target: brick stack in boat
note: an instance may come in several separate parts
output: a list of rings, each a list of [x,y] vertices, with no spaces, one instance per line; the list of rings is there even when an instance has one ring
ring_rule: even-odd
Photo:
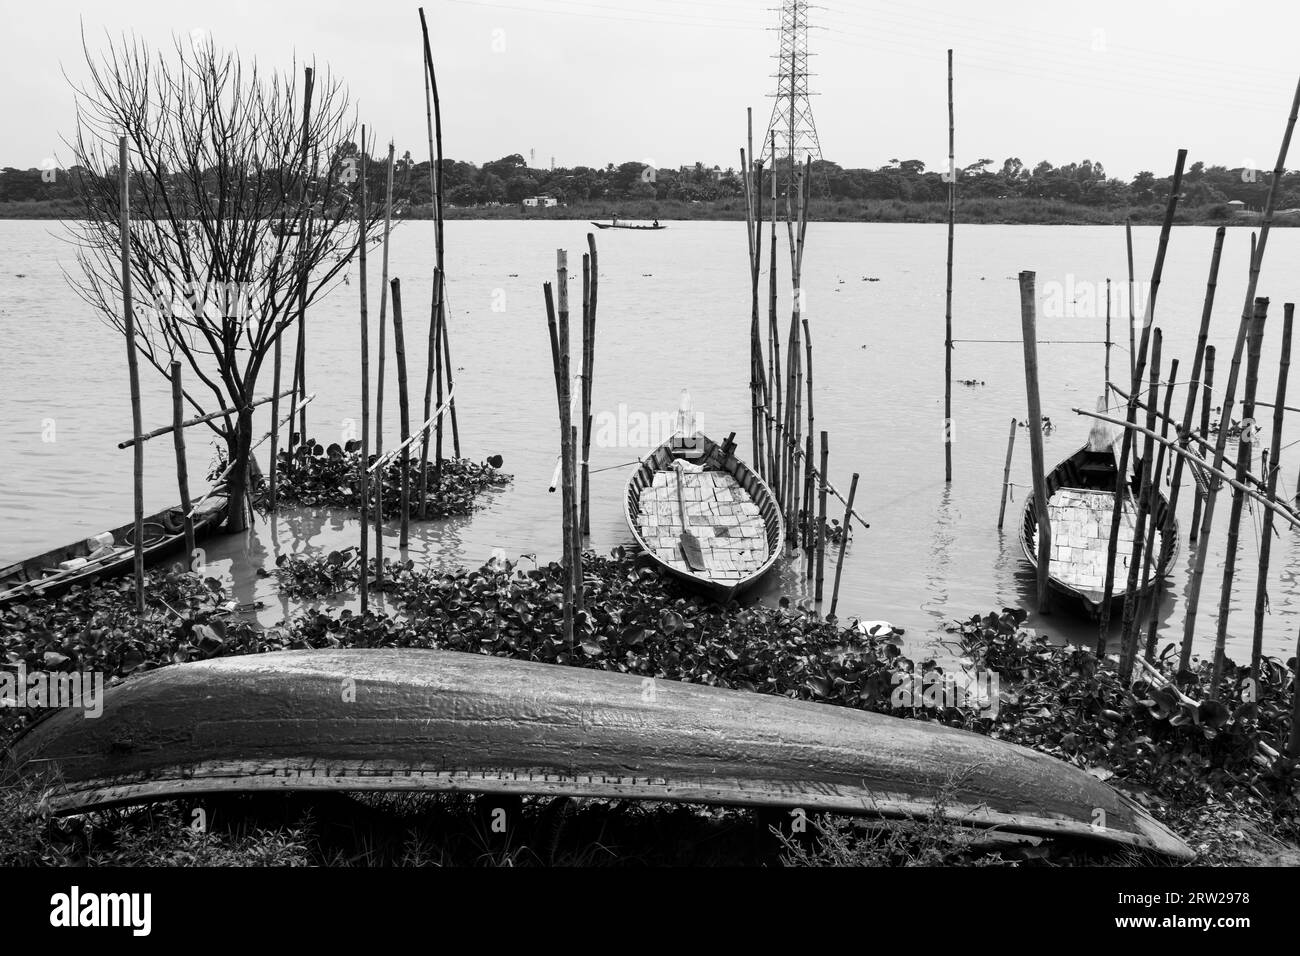
[[[683,475],[682,495],[690,528],[700,540],[709,578],[718,581],[740,581],[758,571],[768,556],[767,530],[759,510],[734,477],[722,471],[705,471]],[[655,474],[653,484],[641,489],[638,527],[646,544],[659,559],[684,572],[691,572],[680,547],[682,529],[677,491],[678,473],[661,471]]]
[[[1064,488],[1052,496],[1048,506],[1052,535],[1051,575],[1059,581],[1080,590],[1100,593],[1104,587],[1108,543],[1114,500],[1113,492]],[[1132,552],[1135,515],[1132,501],[1126,501],[1120,528],[1116,567],[1126,569]],[[1161,534],[1156,534],[1156,551],[1160,549]]]

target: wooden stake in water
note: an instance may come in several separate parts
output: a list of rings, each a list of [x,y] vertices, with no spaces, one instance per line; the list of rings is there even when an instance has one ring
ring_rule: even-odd
[[[1284,324],[1271,438],[1265,471],[1267,493],[1270,498],[1276,498],[1282,444],[1282,435],[1287,383],[1289,371],[1294,309],[1294,303],[1285,303],[1284,308]],[[1262,519],[1259,549],[1259,559],[1250,675],[1253,689],[1257,690],[1262,651],[1264,616],[1268,603],[1268,575],[1274,519],[1273,511],[1265,509]],[[1252,699],[1260,699],[1257,692]]]
[[[393,312],[394,343],[398,372],[399,409],[403,448],[400,460],[401,501],[400,512],[399,549],[405,553],[409,542],[410,498],[410,470],[409,461],[410,415],[406,355],[401,302],[400,279],[394,277],[391,281]],[[382,470],[378,480],[383,481]]]
[[[177,476],[182,509],[185,515],[184,523],[186,558],[187,562],[194,562],[196,555],[196,544],[193,518],[190,516],[191,504],[182,412],[183,404],[182,367],[180,361],[171,361],[170,366],[170,374],[172,397],[173,429],[174,447],[177,465]]]
[[[1205,350],[1205,360],[1204,383],[1199,434],[1203,437],[1208,434],[1214,379],[1216,348],[1209,344]],[[1198,541],[1204,495],[1197,486],[1194,496],[1194,507],[1189,540],[1194,544]],[[1190,645],[1187,650],[1190,659]]]
[[[309,267],[303,254],[299,263],[298,310],[298,335],[296,359],[296,379],[298,390],[296,398],[299,403],[299,441],[305,445],[308,438],[307,430],[306,403],[302,401],[307,394],[305,381],[306,367],[306,349],[305,316]],[[312,216],[307,194],[308,142],[314,82],[314,70],[309,67],[304,69],[305,77],[301,150],[301,176],[302,186],[298,249],[303,253],[307,248],[312,227]],[[291,436],[290,446],[294,445]]]
[[[1254,418],[1256,393],[1263,335],[1269,301],[1265,296],[1255,299],[1255,308],[1247,339],[1247,365],[1245,391],[1242,404],[1243,426],[1239,439],[1236,467],[1236,480],[1244,483],[1251,463],[1254,439],[1246,423]],[[1215,645],[1213,673],[1209,695],[1211,699],[1218,699],[1225,666],[1225,649],[1241,517],[1246,497],[1239,493],[1234,495],[1230,509],[1227,542]],[[1225,413],[1222,429],[1226,431],[1230,420]]]
[[[816,573],[815,602],[820,603],[823,597],[827,510],[827,484],[826,477],[828,469],[828,432],[823,430],[820,434],[819,504],[814,543],[816,551]]]
[[[1051,537],[1042,434],[1042,418],[1038,374],[1036,326],[1036,274],[1031,271],[1022,271],[1019,275],[1021,303],[1022,330],[1028,409],[1028,427],[1030,440],[1033,482],[1037,520],[1037,604],[1039,613],[1050,613],[1048,584],[1051,556]]]
[[[1003,528],[1006,506],[1010,485],[1010,475],[1017,429],[1017,420],[1013,416],[1011,420],[1006,459],[1004,469],[1004,478],[998,522],[997,528],[1000,532]]]
[[[124,319],[132,413],[132,435],[136,440],[133,446],[133,486],[134,520],[133,533],[135,602],[137,615],[143,616],[145,609],[144,600],[143,443],[138,440],[143,430],[131,279],[130,246],[131,231],[128,151],[126,135],[119,138],[119,162],[118,167],[120,222],[120,250]],[[227,501],[228,514],[242,513],[242,502]]]
[[[1153,569],[1156,576],[1149,596],[1138,605],[1139,609],[1134,629],[1133,643],[1136,647],[1141,622],[1149,612],[1146,659],[1154,662],[1158,633],[1162,585],[1165,574],[1169,539],[1174,536],[1169,533],[1170,527],[1161,529],[1160,495],[1165,471],[1165,445],[1162,441],[1158,446],[1148,499],[1149,527],[1141,577],[1141,588],[1144,592],[1149,586]],[[1161,423],[1161,439],[1167,439],[1173,395],[1179,367],[1179,360],[1175,359],[1171,362]],[[1172,496],[1166,513],[1174,515]]]
[[[1135,295],[1135,274],[1132,229],[1132,220],[1127,219],[1125,226],[1127,253],[1129,314],[1128,321],[1129,339],[1130,378],[1136,383],[1140,378],[1141,374],[1137,369],[1136,361],[1137,357]],[[1134,392],[1138,386],[1134,384]]]
[[[276,510],[278,501],[278,465],[279,443],[279,401],[281,388],[283,327],[275,331],[273,367],[272,428],[270,453],[268,498],[270,511]],[[294,394],[291,390],[290,395]]]
[[[770,468],[769,483],[775,493],[779,495],[782,481],[785,449],[783,390],[777,306],[778,297],[777,222],[777,172],[775,146],[775,131],[771,133],[772,166],[771,177],[769,281],[769,377],[772,384],[769,401],[774,418],[769,417],[769,422],[774,428],[773,440],[769,442]]]
[[[1155,518],[1150,512],[1150,503],[1155,477],[1153,473],[1155,442],[1152,435],[1148,434],[1143,449],[1131,554],[1128,570],[1121,630],[1120,677],[1126,682],[1131,674],[1136,650],[1138,599],[1141,585],[1140,576],[1146,539],[1147,518]],[[1146,428],[1150,431],[1155,428],[1158,403],[1161,365],[1162,335],[1160,328],[1155,328],[1152,337]]]
[[[381,297],[380,304],[375,423],[376,446],[375,451],[377,458],[383,454],[383,405],[385,372],[387,306],[389,285],[389,247],[392,213],[395,151],[394,144],[390,142],[387,158],[387,168],[385,198],[385,219],[382,252]],[[383,524],[383,474],[381,470],[375,482],[375,539],[376,585],[382,589],[384,573]]]
[[[573,488],[570,478],[572,461],[569,445],[572,432],[570,399],[568,379],[567,336],[562,333],[556,310],[550,283],[544,283],[544,292],[553,363],[560,423],[563,545],[562,550],[562,621],[563,635],[571,650],[575,643],[574,620],[574,576],[572,572],[573,538],[571,499]],[[557,275],[568,277],[562,249],[557,255],[561,264],[557,271]]]
[[[1279,188],[1285,172],[1285,163],[1297,120],[1300,115],[1300,82],[1296,88],[1265,205],[1257,244],[1252,252],[1249,277],[1229,381],[1224,391],[1221,414],[1222,427],[1217,438],[1212,466],[1222,470],[1236,391],[1237,374],[1246,332],[1252,320],[1260,271],[1271,229]],[[1198,551],[1185,605],[1184,637],[1179,669],[1186,669],[1190,661],[1190,650],[1195,628],[1200,584],[1208,557],[1208,548],[1202,547]],[[1211,483],[1205,499],[1201,531],[1202,537],[1209,542],[1217,498],[1217,484]]]
[[[1111,321],[1112,317],[1111,310],[1112,303],[1111,292],[1111,280],[1107,277],[1106,284],[1106,312],[1105,339],[1104,343],[1105,349],[1105,390],[1103,394],[1109,401],[1111,378],[1111,355],[1113,343],[1111,339]]]
[[[845,517],[842,527],[841,545],[837,557],[831,604],[827,619],[835,619],[841,578],[844,555],[850,539],[850,520],[853,513],[853,507],[860,474],[854,472],[847,501]]]
[[[367,468],[370,451],[370,393],[367,270],[367,257],[369,213],[367,184],[368,170],[368,155],[367,130],[363,123],[361,131],[361,154],[359,232],[360,351],[362,436],[358,470],[360,518],[359,583],[360,609],[362,616],[368,612],[369,592],[369,493]]]
[[[945,456],[945,481],[952,483],[952,317],[955,219],[955,140],[953,60],[953,50],[948,49],[949,164],[948,171],[948,214],[945,333],[945,427],[944,434]]]
[[[589,251],[584,257],[584,328],[583,332],[584,350],[584,408],[582,420],[581,530],[583,535],[590,535],[590,471],[589,464],[593,425],[591,407],[594,384],[594,359],[598,280],[598,260],[594,233],[587,233]]]

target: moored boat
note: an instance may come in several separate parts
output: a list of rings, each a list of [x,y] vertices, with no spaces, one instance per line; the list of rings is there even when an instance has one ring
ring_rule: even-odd
[[[692,428],[678,432],[648,455],[627,483],[626,521],[639,546],[658,564],[673,575],[703,589],[723,603],[739,595],[769,572],[781,554],[783,521],[770,489],[746,463],[737,458],[732,441],[720,445]],[[698,541],[698,559],[693,567],[682,542],[685,529]]]
[[[643,676],[446,651],[378,648],[276,652],[165,666],[106,689],[96,720],[72,707],[54,711],[26,729],[4,755],[11,768],[44,780],[46,805],[57,814],[217,792],[455,791],[793,808],[904,820],[940,812],[954,823],[1018,834],[1102,841],[1189,859],[1188,846],[1131,800],[1101,781],[1054,757],[968,731],[849,708],[659,679],[648,696]]]
[[[112,530],[0,568],[0,606],[35,597],[57,597],[76,585],[85,585],[95,580],[130,573],[134,562],[134,521]],[[185,542],[183,512],[179,505],[144,518],[144,555],[146,564],[159,560],[182,549]],[[196,541],[214,532],[225,518],[226,496],[219,493],[212,495],[200,504],[194,513],[194,528]]]
[[[1099,617],[1104,597],[1104,581],[1118,474],[1116,455],[1117,430],[1098,421],[1092,430],[1087,443],[1046,475],[1048,507],[1052,544],[1048,575],[1049,588],[1070,607],[1091,618]],[[1138,599],[1148,599],[1170,567],[1178,546],[1177,522],[1163,493],[1157,493],[1154,513],[1147,517],[1156,524],[1151,575],[1144,585],[1139,581]],[[1132,559],[1141,467],[1138,462],[1134,475],[1128,477],[1117,550],[1111,604],[1113,611],[1121,608],[1126,598],[1129,563]],[[1038,512],[1034,494],[1028,495],[1023,514],[1020,543],[1029,562],[1037,567]]]
[[[644,231],[654,231],[666,229],[668,227],[661,224],[656,220],[652,223],[623,223],[615,219],[608,223],[592,222],[593,225],[602,230],[611,229],[635,230]]]

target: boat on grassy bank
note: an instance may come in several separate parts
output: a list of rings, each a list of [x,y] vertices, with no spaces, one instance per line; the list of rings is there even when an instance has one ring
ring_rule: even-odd
[[[53,711],[17,737],[7,756],[22,773],[45,775],[47,805],[57,814],[221,792],[440,791],[586,797],[805,810],[904,820],[938,813],[960,825],[1039,837],[1076,838],[1189,859],[1188,846],[1134,802],[1094,777],[1056,758],[969,731],[849,708],[627,674],[448,651],[385,648],[285,651],[166,666],[111,687],[104,693],[102,715],[90,721],[74,708]]]
[[[720,445],[698,431],[686,439],[680,431],[648,455],[628,481],[626,500],[626,522],[637,543],[658,566],[724,603],[740,595],[770,571],[780,556],[784,522],[770,489],[749,466],[735,455],[734,440]]]
[[[130,573],[134,562],[134,521],[111,530],[0,568],[0,606],[35,597],[57,597],[75,586]],[[183,509],[178,505],[144,517],[144,556],[146,565],[170,556],[183,548],[185,540]],[[198,505],[193,516],[195,541],[211,535],[225,519],[226,499],[225,494],[213,494]]]

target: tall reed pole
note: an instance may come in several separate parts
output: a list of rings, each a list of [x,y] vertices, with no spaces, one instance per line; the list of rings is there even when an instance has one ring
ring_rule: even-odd
[[[772,383],[772,392],[774,415],[775,440],[770,444],[771,472],[768,480],[774,492],[779,496],[782,483],[785,445],[782,374],[778,315],[777,311],[778,293],[777,222],[778,214],[777,169],[775,147],[775,131],[771,135],[772,162],[771,179],[769,281],[769,377]]]
[[[1127,254],[1129,318],[1128,316],[1129,342],[1130,377],[1135,381],[1141,378],[1141,373],[1137,371],[1137,361],[1135,294],[1135,274],[1132,229],[1132,220],[1127,218],[1125,227]]]
[[[1039,612],[1045,614],[1050,612],[1048,582],[1051,558],[1051,532],[1045,471],[1038,369],[1036,325],[1036,273],[1022,270],[1019,277],[1020,287],[1022,330],[1027,395],[1028,423],[1031,451],[1033,484],[1037,517],[1037,604]]]
[[[1105,377],[1105,389],[1104,394],[1108,403],[1110,396],[1111,372],[1111,356],[1113,344],[1111,337],[1112,317],[1111,308],[1112,304],[1111,297],[1111,280],[1107,277],[1106,284],[1106,298],[1105,339],[1104,343],[1105,355],[1104,373]]]
[[[193,562],[196,556],[195,534],[190,493],[183,422],[183,396],[181,363],[173,360],[170,364],[172,400],[174,449],[177,463],[177,476],[182,509],[185,515],[184,522],[186,563]]]
[[[368,153],[367,130],[363,123],[361,130],[361,178],[359,224],[360,236],[359,253],[360,337],[362,439],[358,470],[360,516],[359,581],[360,611],[363,616],[369,611],[369,540],[370,536],[369,511],[368,463],[370,452],[370,392],[367,266],[367,229],[369,221],[369,210],[367,180],[368,174]]]
[[[1235,397],[1240,356],[1253,315],[1260,270],[1266,249],[1286,160],[1300,108],[1300,84],[1298,82],[1266,200],[1258,241],[1251,255],[1250,271],[1229,380],[1224,392],[1221,415],[1222,427],[1217,438],[1213,462],[1214,467],[1222,470]],[[1190,662],[1191,645],[1195,630],[1199,596],[1199,585],[1204,573],[1209,547],[1200,547],[1197,551],[1195,564],[1186,602],[1182,651],[1179,670],[1186,668]],[[1205,498],[1201,532],[1205,541],[1209,542],[1217,499],[1217,483],[1211,482]]]
[[[947,51],[948,71],[949,157],[947,258],[946,279],[945,350],[945,425],[944,434],[945,456],[945,480],[950,484],[952,480],[952,331],[953,277],[955,222],[955,187],[956,181],[953,58],[953,49]]]
[[[279,413],[279,400],[281,389],[282,365],[282,344],[284,325],[283,324],[274,332],[273,362],[273,384],[271,440],[269,469],[268,504],[270,511],[276,511],[278,498]]]
[[[1150,379],[1146,407],[1147,411],[1146,426],[1148,430],[1140,462],[1135,463],[1140,466],[1136,513],[1131,554],[1129,562],[1121,629],[1121,641],[1119,671],[1121,680],[1127,681],[1131,673],[1136,653],[1137,613],[1141,583],[1140,576],[1145,550],[1147,521],[1151,517],[1150,506],[1154,476],[1155,441],[1151,431],[1155,428],[1159,394],[1162,351],[1162,331],[1156,327],[1152,333],[1150,365]]]
[[[1100,659],[1105,657],[1110,625],[1110,605],[1114,591],[1116,554],[1118,549],[1119,534],[1129,481],[1128,471],[1134,438],[1133,426],[1137,423],[1141,379],[1146,367],[1155,307],[1170,235],[1179,197],[1187,150],[1179,149],[1158,245],[1144,316],[1142,335],[1131,366],[1133,370],[1117,472],[1102,599],[1100,606],[1096,654]],[[1130,280],[1130,309],[1132,305],[1133,280]],[[1135,335],[1130,321],[1130,338]]]
[[[131,226],[130,220],[129,161],[127,139],[124,135],[119,137],[119,158],[118,171],[119,191],[121,280],[132,414],[134,523],[133,530],[135,601],[137,616],[143,616],[145,609],[144,599],[143,444],[138,438],[143,432],[134,310],[132,296],[130,253]],[[243,507],[243,503],[227,500],[228,514]]]
[[[584,257],[584,280],[589,277],[589,283],[584,281],[584,321],[583,338],[584,346],[582,439],[581,516],[581,530],[583,535],[590,535],[590,471],[589,464],[593,425],[591,408],[594,383],[594,361],[598,295],[598,257],[594,233],[588,232],[588,252]]]
[[[820,432],[820,457],[818,515],[815,530],[814,546],[816,550],[815,600],[819,605],[823,599],[826,530],[828,497],[827,492],[828,451],[828,432],[824,430]]]
[[[376,457],[383,455],[383,404],[385,373],[387,308],[389,285],[389,248],[392,213],[395,151],[394,145],[391,141],[388,149],[385,200],[385,219],[382,252],[381,283],[375,419]],[[381,470],[375,482],[375,528],[376,585],[382,589],[384,576],[383,523],[384,518],[383,501],[383,474]]]
[[[1204,437],[1208,434],[1214,379],[1216,348],[1209,344],[1205,350],[1205,360],[1204,383],[1199,434]],[[1198,487],[1194,497],[1194,507],[1189,539],[1194,545],[1198,540],[1202,517],[1202,509],[1204,496]],[[1190,646],[1187,651],[1190,659]]]
[[[1238,493],[1234,496],[1230,507],[1228,531],[1215,644],[1213,672],[1209,695],[1211,699],[1218,699],[1225,666],[1225,650],[1241,518],[1245,502],[1245,495]],[[1255,309],[1247,340],[1247,366],[1245,390],[1242,407],[1243,422],[1253,419],[1263,336],[1269,300],[1263,297],[1255,299]],[[1239,440],[1236,465],[1236,481],[1245,483],[1253,455],[1253,437],[1247,428],[1243,427]],[[1225,431],[1229,420],[1225,418],[1223,427]]]
[[[562,487],[562,525],[563,537],[562,560],[562,621],[563,635],[571,650],[575,644],[575,581],[580,581],[580,574],[575,576],[573,566],[573,541],[576,535],[573,523],[572,449],[570,445],[573,434],[567,346],[567,309],[557,314],[551,283],[544,283],[544,292],[556,387],[560,426]],[[560,249],[557,253],[557,277],[567,280],[567,264],[564,251]]]
[[[1282,443],[1282,433],[1292,339],[1294,303],[1285,303],[1284,308],[1284,324],[1270,446],[1265,473],[1267,493],[1270,498],[1276,498]],[[1274,520],[1273,511],[1265,509],[1262,519],[1259,549],[1259,559],[1250,675],[1253,687],[1257,688],[1262,650],[1264,617],[1268,599],[1268,573]],[[1252,698],[1258,701],[1258,693]]]
[[[406,354],[401,300],[400,279],[392,278],[391,285],[393,316],[394,343],[398,374],[400,436],[402,444],[400,462],[401,499],[400,512],[399,549],[405,553],[409,543],[410,499],[410,452],[408,443],[410,438],[410,414]]]

